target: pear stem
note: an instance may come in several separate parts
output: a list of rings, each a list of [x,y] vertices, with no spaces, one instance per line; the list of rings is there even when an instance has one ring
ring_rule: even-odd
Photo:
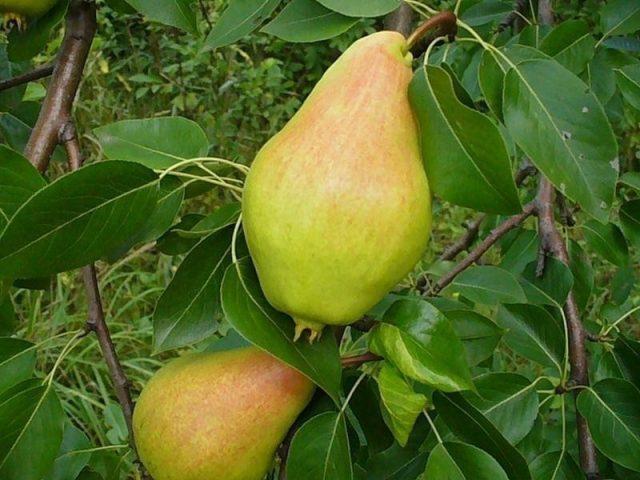
[[[407,51],[411,50],[428,32],[439,27],[441,35],[447,35],[451,37],[455,36],[457,29],[457,17],[452,11],[443,11],[429,18],[410,34],[407,40]]]

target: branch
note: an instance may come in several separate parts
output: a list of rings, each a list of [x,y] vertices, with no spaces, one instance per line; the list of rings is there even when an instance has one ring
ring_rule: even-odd
[[[480,227],[487,215],[482,214],[469,224],[468,224],[466,233],[457,241],[446,249],[439,257],[439,261],[447,261],[452,260],[460,253],[469,248],[477,237]],[[517,186],[521,186],[524,181],[530,176],[536,175],[537,169],[526,160],[524,164],[517,172],[515,178],[515,182]]]
[[[458,239],[455,243],[449,246],[439,257],[439,261],[447,261],[452,260],[461,252],[469,248],[477,237],[482,223],[486,218],[486,214],[480,214],[477,218],[467,225],[467,229],[464,235]]]
[[[538,274],[542,274],[544,270],[544,261],[547,254],[551,254],[569,266],[568,253],[563,239],[556,227],[553,208],[555,191],[548,179],[542,178],[537,199],[537,204],[541,254],[539,255]],[[588,368],[588,362],[586,350],[586,332],[580,320],[579,312],[573,291],[570,291],[564,308],[564,312],[567,324],[569,347],[569,360],[571,367],[571,383],[580,386],[585,386],[589,385]],[[596,480],[600,478],[597,462],[597,453],[585,419],[576,409],[576,419],[580,452],[580,461],[582,469],[586,474],[588,479]],[[579,390],[575,390],[576,396]]]
[[[526,219],[535,213],[536,206],[533,201],[524,207],[522,212],[509,218],[497,227],[460,262],[450,271],[439,279],[432,289],[434,294],[438,293],[452,282],[456,276],[478,260],[502,237],[511,230],[522,224]]]
[[[384,26],[385,30],[397,31],[401,33],[406,37],[408,37],[412,30],[412,26],[414,15],[412,8],[404,2],[400,7],[385,17],[384,22]]]
[[[130,384],[117,356],[104,315],[95,266],[90,264],[82,269],[84,282],[89,304],[89,316],[86,325],[86,329],[95,333],[107,365],[118,401],[122,407],[129,434],[131,446],[135,449],[132,426],[133,404],[130,392]]]
[[[95,265],[91,264],[82,268],[84,286],[87,296],[89,310],[86,325],[86,331],[95,333],[111,379],[117,399],[122,409],[128,430],[130,445],[137,455],[132,422],[134,406],[130,391],[130,383],[118,358],[104,314]],[[83,159],[79,142],[74,124],[69,121],[61,129],[60,142],[66,150],[71,171],[79,169],[83,163]],[[150,479],[147,472],[140,465],[143,479]]]
[[[96,30],[96,8],[94,3],[83,0],[74,0],[70,6],[67,14],[65,34],[50,84],[37,121],[25,150],[26,157],[42,172],[46,170],[51,155],[59,142],[62,128],[70,121],[73,104]]]
[[[43,66],[26,73],[6,80],[0,81],[0,92],[6,90],[34,81],[50,76],[54,70],[54,64]]]

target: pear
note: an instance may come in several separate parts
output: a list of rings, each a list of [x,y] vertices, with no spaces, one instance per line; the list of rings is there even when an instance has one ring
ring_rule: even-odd
[[[49,11],[58,0],[0,0],[0,12],[8,14],[14,14],[26,17],[40,17]]]
[[[431,226],[431,199],[420,151],[418,127],[408,100],[408,87],[412,77],[412,60],[405,37],[399,33],[386,31],[370,35],[354,43],[327,71],[296,114],[283,129],[267,142],[256,156],[246,182],[243,198],[243,223],[250,252],[266,297],[274,307],[292,316],[296,324],[296,337],[309,328],[312,341],[326,325],[347,325],[359,319],[411,271],[425,250]]]
[[[170,363],[158,371],[145,387],[136,406],[133,419],[134,435],[141,460],[155,480],[262,480],[272,466],[276,449],[297,417],[309,402],[315,386],[302,374],[268,354],[254,347],[221,352],[189,354]]]

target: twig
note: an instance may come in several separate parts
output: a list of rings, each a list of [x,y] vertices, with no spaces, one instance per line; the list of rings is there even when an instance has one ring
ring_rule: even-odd
[[[511,217],[498,226],[479,244],[459,263],[450,271],[439,279],[437,283],[433,286],[432,293],[437,294],[454,280],[456,276],[474,263],[500,239],[508,232],[520,225],[529,217],[535,213],[536,206],[533,201],[524,207],[522,212]]]
[[[81,0],[74,0],[70,6],[67,14],[65,34],[50,84],[37,121],[24,153],[39,171],[46,170],[51,156],[59,141],[61,130],[71,119],[72,106],[80,83],[87,58],[97,28],[95,3]]]
[[[464,235],[442,253],[439,258],[440,261],[447,261],[452,260],[460,253],[469,248],[477,237],[481,225],[486,218],[486,214],[482,214],[470,223],[468,224],[467,229]],[[519,186],[530,176],[536,175],[537,169],[526,160],[524,164],[516,173],[515,180],[516,185]]]
[[[84,283],[88,301],[89,310],[86,325],[86,331],[95,333],[103,356],[108,369],[117,399],[122,409],[128,430],[130,446],[136,452],[132,421],[134,406],[130,391],[130,383],[118,358],[105,317],[99,287],[95,265],[91,264],[82,268]],[[75,127],[72,122],[67,122],[62,128],[60,136],[60,143],[64,145],[67,153],[70,170],[75,171],[84,164],[80,146]],[[140,466],[143,478],[150,479],[147,472]]]
[[[348,357],[343,357],[341,360],[341,364],[343,368],[356,368],[366,363],[370,362],[379,361],[383,359],[381,356],[368,352],[367,353],[360,355]]]
[[[54,69],[54,64],[43,66],[26,73],[6,80],[0,81],[0,91],[8,90],[17,86],[22,85],[27,83],[45,78],[49,76],[53,73]]]
[[[548,179],[542,178],[536,202],[537,203],[538,219],[541,253],[538,267],[539,273],[543,273],[546,255],[551,254],[569,266],[569,258],[565,243],[555,225],[553,205],[555,191]],[[574,385],[585,386],[589,385],[588,368],[588,362],[585,343],[586,337],[586,332],[580,320],[579,312],[573,291],[570,291],[564,309],[567,325],[569,345],[569,360],[571,367],[571,381]],[[589,479],[596,480],[600,478],[597,462],[597,453],[585,419],[576,408],[576,418],[581,467]]]
[[[89,304],[89,314],[86,326],[87,330],[94,332],[96,335],[113,383],[116,396],[122,408],[129,433],[131,446],[135,449],[132,426],[133,404],[130,393],[130,384],[119,360],[105,320],[99,289],[95,266],[90,264],[82,269],[84,282]]]
[[[480,214],[477,218],[467,225],[466,233],[458,239],[455,243],[446,248],[439,258],[440,261],[447,261],[452,260],[461,252],[468,249],[477,238],[481,225],[486,218],[486,214]]]

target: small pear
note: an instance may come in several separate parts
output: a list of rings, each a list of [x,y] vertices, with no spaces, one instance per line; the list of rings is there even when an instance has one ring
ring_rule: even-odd
[[[272,466],[276,449],[297,417],[310,401],[315,386],[302,374],[268,354],[254,347],[220,352],[190,354],[173,361],[157,372],[144,389],[136,406],[133,420],[134,434],[139,455],[144,465],[155,480],[262,480]]]
[[[7,13],[12,13],[32,18],[36,18],[41,16],[48,12],[57,2],[59,0],[0,0],[0,12]]]
[[[418,129],[408,98],[408,87],[412,77],[412,60],[405,37],[399,33],[386,31],[370,35],[354,43],[329,69],[290,122],[258,152],[247,179],[243,202],[243,223],[250,251],[265,295],[273,306],[295,318],[297,334],[309,328],[311,339],[315,338],[325,325],[347,325],[359,319],[412,270],[426,248],[431,226],[430,192],[420,153]]]
[[[21,27],[25,21],[25,18],[38,18],[46,13],[56,4],[58,0],[0,0],[0,13],[3,14],[4,22],[6,24],[11,21],[16,21],[19,27]]]

